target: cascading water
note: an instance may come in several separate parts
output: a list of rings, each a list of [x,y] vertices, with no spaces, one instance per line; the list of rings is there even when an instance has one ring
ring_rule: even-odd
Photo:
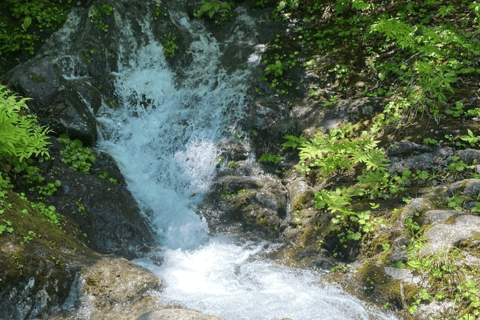
[[[158,234],[162,249],[159,254],[164,262],[159,266],[147,258],[135,261],[165,280],[167,287],[161,294],[162,298],[177,301],[187,307],[231,319],[278,319],[286,317],[294,319],[352,319],[391,318],[368,309],[364,303],[334,287],[320,283],[321,273],[281,267],[255,257],[269,248],[265,243],[240,243],[234,237],[220,236],[209,237],[207,221],[194,212],[210,185],[217,162],[216,144],[234,125],[241,116],[251,71],[248,67],[255,68],[259,59],[251,56],[243,70],[227,73],[221,66],[221,47],[200,23],[190,21],[184,13],[170,12],[173,19],[192,35],[193,40],[188,51],[193,60],[180,78],[175,76],[165,60],[162,46],[154,40],[147,18],[140,23],[145,39],[143,44],[136,41],[130,28],[125,24],[122,33],[124,38],[120,46],[118,58],[119,68],[116,74],[115,88],[120,104],[116,110],[105,108],[99,120],[103,137],[99,145],[115,158],[128,182],[128,186]],[[243,13],[237,18],[252,29],[256,24]]]

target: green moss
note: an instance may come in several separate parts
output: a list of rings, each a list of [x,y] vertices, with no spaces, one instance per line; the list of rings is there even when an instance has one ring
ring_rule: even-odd
[[[400,282],[392,278],[385,273],[382,266],[371,263],[366,263],[359,271],[360,280],[362,281],[368,293],[375,297],[378,303],[383,304],[387,303],[392,304],[399,308],[401,307],[401,303]],[[407,303],[413,300],[420,291],[419,287],[404,282],[404,293]]]
[[[30,76],[31,80],[35,81],[36,82],[44,82],[46,81],[45,77],[42,77],[37,75],[34,75]]]
[[[305,205],[313,203],[314,195],[312,192],[306,192],[301,194],[294,199],[291,204],[291,209],[292,211],[304,209]]]
[[[455,214],[451,216],[443,223],[446,225],[453,225],[455,222],[456,218],[460,216],[460,214]]]
[[[0,234],[0,280],[0,291],[7,284],[17,283],[31,277],[36,278],[34,290],[42,287],[47,279],[47,272],[62,274],[59,278],[68,276],[64,266],[67,261],[66,252],[78,250],[75,248],[82,248],[82,244],[73,237],[66,234],[65,230],[54,224],[36,209],[22,196],[9,190],[5,198],[0,201],[1,220],[10,221],[14,231]]]

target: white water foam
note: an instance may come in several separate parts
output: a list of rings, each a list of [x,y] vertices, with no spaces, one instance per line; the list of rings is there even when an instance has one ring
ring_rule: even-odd
[[[161,296],[180,302],[187,307],[233,320],[265,320],[289,318],[297,320],[328,319],[395,319],[372,309],[367,311],[364,303],[331,285],[320,283],[321,274],[317,272],[282,267],[263,261],[252,259],[255,254],[263,250],[262,244],[255,246],[237,245],[227,239],[211,239],[207,244],[193,251],[169,250],[165,251],[163,263],[159,268],[148,259],[140,259],[135,262],[149,269],[167,282],[167,287]]]

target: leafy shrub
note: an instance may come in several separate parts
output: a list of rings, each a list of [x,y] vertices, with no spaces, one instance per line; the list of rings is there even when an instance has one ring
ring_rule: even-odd
[[[201,19],[205,15],[212,19],[218,13],[220,14],[220,18],[215,20],[215,22],[218,26],[223,21],[227,20],[233,15],[231,12],[231,5],[227,2],[220,2],[216,0],[208,1],[202,0],[200,8],[194,10],[194,15],[197,19]]]
[[[6,160],[14,164],[18,164],[24,160],[29,158],[33,155],[48,155],[47,143],[49,129],[40,127],[36,117],[25,113],[28,108],[25,102],[27,99],[19,99],[3,86],[0,86],[0,160]]]
[[[282,159],[283,158],[275,155],[269,154],[266,153],[261,156],[258,161],[262,163],[271,162],[271,163],[278,164]]]

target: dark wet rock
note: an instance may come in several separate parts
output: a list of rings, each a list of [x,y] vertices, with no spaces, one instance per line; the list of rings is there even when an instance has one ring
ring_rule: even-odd
[[[413,155],[417,155],[423,153],[428,153],[433,152],[433,148],[428,146],[416,144],[416,143],[409,141],[397,141],[399,142],[394,142],[388,151],[388,156],[405,155],[411,156]]]
[[[166,310],[156,311],[146,313],[135,319],[137,320],[226,320],[225,318],[204,314],[193,310],[171,309]]]
[[[107,154],[95,152],[97,157],[89,174],[74,171],[60,160],[64,157],[59,153],[65,146],[52,137],[52,144],[50,150],[50,154],[53,158],[39,165],[44,176],[48,178],[47,182],[59,181],[62,185],[55,193],[53,197],[46,197],[45,202],[56,207],[57,211],[65,216],[79,227],[81,231],[80,236],[87,244],[91,248],[101,253],[112,253],[129,258],[141,256],[154,242],[154,236],[145,218],[140,211],[132,195],[128,190],[125,182],[114,160]],[[116,184],[99,177],[102,172],[107,172],[109,177],[117,179]],[[25,185],[25,192],[29,195],[28,185]]]
[[[445,222],[449,224],[437,224],[432,227],[426,232],[425,236],[428,241],[424,248],[420,251],[422,255],[427,255],[434,254],[442,250],[447,250],[453,246],[457,245],[462,241],[472,238],[476,235],[480,234],[480,217],[470,215],[466,215],[459,212],[457,216],[453,216]]]
[[[47,318],[51,320],[81,319],[102,320],[126,320],[135,319],[145,313],[166,308],[175,308],[180,306],[170,303],[164,302],[156,296],[165,288],[163,281],[147,270],[122,258],[100,255],[92,253],[92,259],[88,263],[81,265],[67,299],[55,313]]]
[[[120,319],[104,317],[111,308],[127,314],[131,305],[138,304],[141,308],[137,315],[147,311],[143,306],[150,305],[157,310],[162,306],[159,302],[140,302],[149,291],[161,291],[164,285],[155,275],[123,258],[98,254],[85,246],[71,231],[73,227],[71,222],[63,220],[61,224],[55,225],[15,192],[8,192],[8,199],[14,209],[7,210],[2,214],[13,222],[14,232],[0,235],[0,319],[24,320],[39,319],[58,319],[64,319],[106,319]],[[21,208],[27,212],[17,212]],[[26,238],[22,234],[28,234],[30,238]],[[127,315],[125,319],[133,319]]]
[[[34,319],[39,316],[44,315],[65,301],[76,274],[79,270],[78,261],[84,260],[81,254],[72,250],[73,246],[69,248],[64,248],[59,244],[60,248],[53,248],[38,241],[34,240],[22,246],[16,242],[3,237],[0,241],[0,264],[1,268],[0,297],[0,319]]]
[[[242,141],[238,140],[233,140],[224,138],[220,141],[217,146],[219,152],[219,156],[222,160],[227,161],[233,161],[231,160],[237,161],[246,160],[248,157],[251,151],[246,143]]]
[[[398,151],[392,150],[389,151],[389,157],[391,161],[389,169],[391,174],[400,173],[406,169],[416,172],[416,170],[429,170],[444,171],[447,166],[448,166],[452,156],[454,156],[454,149],[448,147],[440,148],[433,148],[422,146],[409,142],[404,142],[398,145]]]
[[[312,267],[322,270],[329,270],[337,265],[330,259],[322,257],[321,257],[312,261],[311,266],[312,264]]]
[[[33,98],[26,102],[32,112],[37,115],[42,125],[47,125],[57,134],[65,133],[73,138],[79,139],[90,146],[97,138],[96,121],[92,113],[89,109],[89,105],[83,100],[76,90],[74,86],[63,78],[50,57],[44,57],[37,60],[32,60],[20,65],[8,72],[5,76],[12,88],[25,98]]]
[[[205,217],[209,223],[210,228],[217,231],[224,230],[230,226],[240,223],[241,228],[250,227],[272,233],[280,231],[282,220],[286,218],[287,208],[287,192],[277,177],[262,175],[257,163],[248,163],[238,162],[239,167],[234,170],[228,169],[224,170],[220,169],[203,203],[199,206],[199,210]],[[255,176],[242,176],[246,171],[255,172]],[[250,167],[250,170],[242,170],[242,168]]]
[[[309,137],[319,130],[326,131],[337,127],[341,124],[347,122],[354,123],[361,119],[361,117],[368,116],[370,117],[374,114],[383,110],[383,105],[378,99],[364,98],[359,99],[345,100],[340,100],[336,103],[334,108],[327,108],[320,102],[308,102],[301,104],[295,105],[290,114],[291,121],[298,123],[298,130]]]

